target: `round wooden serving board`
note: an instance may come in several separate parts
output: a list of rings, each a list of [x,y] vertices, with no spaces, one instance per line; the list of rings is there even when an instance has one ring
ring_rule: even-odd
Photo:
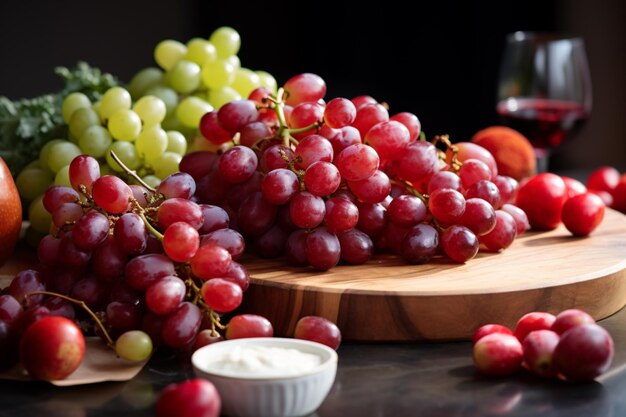
[[[321,315],[338,324],[344,340],[363,341],[406,341],[429,340],[433,341],[469,339],[478,327],[489,322],[513,326],[522,315],[531,311],[548,311],[554,313],[570,308],[581,308],[600,320],[621,309],[626,303],[626,216],[608,209],[604,221],[591,236],[582,238],[572,236],[563,226],[548,232],[531,232],[517,238],[513,245],[501,253],[481,253],[474,259],[461,266],[441,258],[424,265],[408,265],[396,256],[379,256],[364,265],[337,266],[326,272],[316,272],[310,269],[288,267],[283,260],[244,259],[244,263],[251,275],[251,285],[244,295],[243,311],[263,315],[273,323],[276,335],[292,335],[297,320],[304,315]]]

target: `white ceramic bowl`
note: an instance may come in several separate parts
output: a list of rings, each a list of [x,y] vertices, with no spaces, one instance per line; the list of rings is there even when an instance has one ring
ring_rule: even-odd
[[[333,384],[336,375],[337,363],[337,354],[333,349],[321,344],[304,340],[288,338],[268,337],[270,338],[255,338],[237,339],[219,342],[202,347],[193,353],[192,362],[195,374],[212,382],[220,393],[222,404],[222,413],[232,417],[282,417],[307,415],[315,411],[325,399]],[[236,347],[245,348],[256,347],[294,349],[304,353],[318,355],[321,362],[311,369],[288,376],[275,375],[271,376],[243,375],[231,370],[216,369],[211,364]]]

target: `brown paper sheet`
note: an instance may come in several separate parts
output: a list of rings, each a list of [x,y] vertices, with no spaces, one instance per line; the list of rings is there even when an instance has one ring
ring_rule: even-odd
[[[71,386],[97,383],[108,381],[128,381],[137,375],[141,370],[147,361],[139,362],[132,362],[117,357],[114,351],[106,346],[100,338],[96,337],[85,337],[86,347],[85,357],[77,370],[65,379],[61,380],[54,380],[49,382],[57,386]],[[11,369],[4,372],[0,372],[0,379],[27,381],[32,380],[21,365],[17,365]]]

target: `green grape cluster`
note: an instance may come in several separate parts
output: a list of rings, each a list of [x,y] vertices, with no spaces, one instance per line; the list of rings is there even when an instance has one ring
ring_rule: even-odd
[[[162,125],[167,129],[174,129],[184,133],[192,148],[209,144],[205,140],[195,141],[198,136],[198,125],[201,118],[205,113],[221,107],[225,103],[247,97],[254,88],[263,86],[276,93],[277,83],[273,76],[264,71],[256,71],[243,67],[237,55],[241,44],[240,34],[231,27],[222,27],[215,30],[208,39],[194,38],[185,43],[170,39],[161,41],[154,49],[154,58],[158,67],[145,68],[136,73],[128,85],[128,90],[134,100],[149,94],[159,98],[166,104],[166,115]]]
[[[208,39],[193,38],[185,44],[174,40],[163,40],[154,48],[154,58],[159,67],[145,68],[136,73],[125,87],[117,86],[109,88],[96,103],[79,91],[65,96],[61,110],[63,120],[68,126],[68,137],[53,139],[41,148],[38,159],[25,166],[15,179],[23,201],[28,208],[28,217],[34,230],[42,235],[48,233],[51,220],[42,203],[42,195],[50,185],[69,185],[69,164],[73,158],[81,154],[91,155],[100,162],[102,174],[114,174],[124,177],[123,170],[110,155],[112,150],[128,168],[137,172],[147,184],[156,187],[161,179],[176,171],[183,155],[193,150],[212,147],[198,132],[199,121],[204,114],[230,101],[245,98],[256,88],[263,86],[276,93],[277,81],[267,72],[243,68],[237,55],[241,44],[240,35],[231,27],[222,27],[215,30]]]
[[[86,154],[97,159],[100,163],[102,174],[114,174],[123,175],[123,169],[111,156],[112,150],[126,166],[140,175],[146,183],[154,186],[158,185],[161,179],[177,171],[180,160],[187,151],[187,139],[181,132],[174,130],[163,130],[162,123],[166,115],[166,105],[159,97],[146,95],[133,102],[127,89],[118,86],[108,89],[99,101],[92,103],[87,96],[79,92],[69,94],[62,103],[62,116],[68,127],[68,139],[53,139],[41,148],[38,160],[32,162],[22,170],[16,179],[22,198],[30,203],[29,212],[32,227],[38,232],[47,233],[49,229],[49,218],[43,210],[41,196],[50,185],[71,186],[69,178],[69,164],[77,155]]]

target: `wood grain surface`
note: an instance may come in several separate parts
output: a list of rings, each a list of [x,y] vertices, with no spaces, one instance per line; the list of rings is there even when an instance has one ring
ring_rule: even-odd
[[[276,335],[291,336],[298,318],[307,315],[320,315],[338,324],[345,340],[374,342],[379,341],[457,340],[470,338],[476,328],[485,323],[498,323],[513,326],[521,315],[531,311],[547,311],[555,313],[568,308],[582,308],[599,320],[618,311],[626,304],[626,215],[608,209],[604,221],[592,235],[584,238],[574,237],[562,226],[550,232],[531,232],[517,238],[513,245],[501,253],[479,253],[478,257],[465,264],[455,264],[443,258],[436,259],[424,265],[408,265],[393,255],[380,255],[363,266],[341,265],[325,272],[286,266],[283,259],[267,260],[249,257],[242,261],[251,275],[251,287],[245,292],[243,305],[238,311],[264,315],[272,322]],[[21,242],[14,256],[0,267],[0,288],[6,286],[15,273],[35,263],[35,251]]]
[[[321,315],[337,323],[345,340],[364,341],[406,341],[429,340],[434,341],[468,339],[481,324],[498,323],[513,327],[521,315],[531,311],[547,311],[555,313],[568,308],[582,308],[599,320],[614,313],[626,305],[626,216],[609,209],[601,226],[589,237],[574,237],[562,226],[550,232],[533,232],[520,236],[511,247],[500,253],[480,253],[477,258],[460,265],[441,258],[424,265],[407,265],[400,258],[390,255],[378,256],[366,264],[338,266],[326,272],[285,266],[284,260],[245,259],[244,263],[251,275],[251,286],[245,294],[242,311],[266,316],[273,324],[277,335],[292,335],[297,320],[304,315]]]

